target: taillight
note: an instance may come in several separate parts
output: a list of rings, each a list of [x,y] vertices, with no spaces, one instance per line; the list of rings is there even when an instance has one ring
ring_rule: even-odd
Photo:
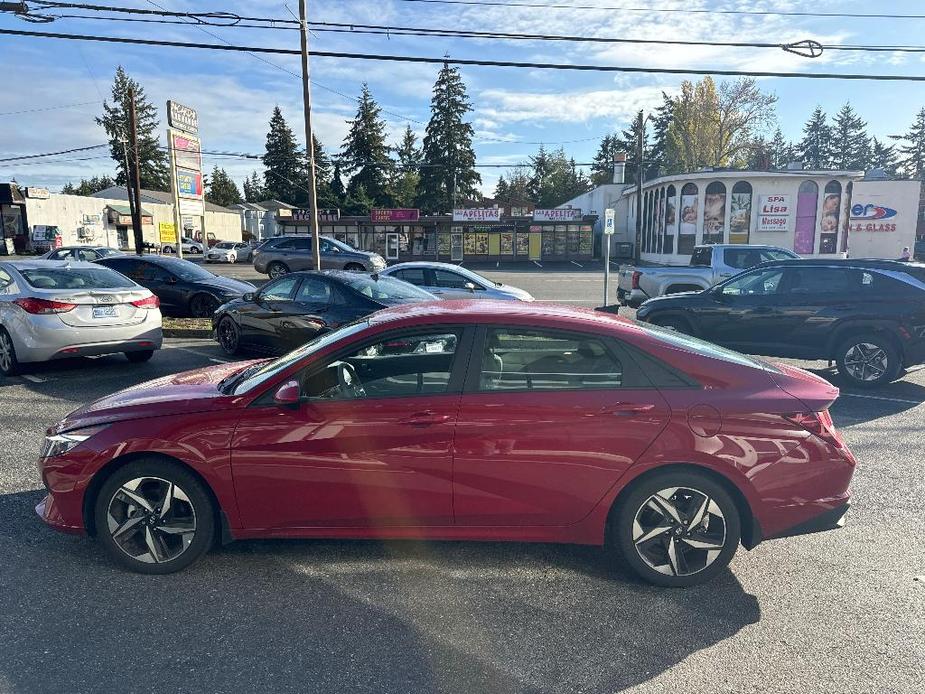
[[[639,280],[642,274],[639,270],[633,272],[631,279],[631,289],[638,289],[640,288],[639,284]]]
[[[76,308],[76,304],[36,298],[26,298],[15,299],[14,303],[30,314],[56,314],[68,312]]]
[[[824,410],[820,412],[806,412],[784,415],[787,420],[803,428],[818,437],[838,448],[844,448],[844,443],[840,435],[834,427],[833,421],[828,411]]]
[[[157,309],[160,305],[159,298],[155,295],[148,296],[150,297],[130,302],[132,305],[138,308],[149,309]]]

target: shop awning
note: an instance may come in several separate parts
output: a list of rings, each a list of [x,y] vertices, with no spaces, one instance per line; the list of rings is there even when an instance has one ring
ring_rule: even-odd
[[[106,209],[109,210],[109,217],[111,222],[118,225],[132,225],[131,214],[131,210],[129,205],[109,204]],[[153,225],[153,215],[142,207],[142,225],[146,224]]]

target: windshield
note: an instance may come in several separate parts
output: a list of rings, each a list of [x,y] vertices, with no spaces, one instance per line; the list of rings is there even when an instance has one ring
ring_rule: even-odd
[[[27,282],[33,287],[39,289],[125,289],[135,287],[135,283],[115,271],[100,267],[99,268],[21,269],[21,273]]]
[[[364,319],[345,325],[338,329],[319,336],[293,351],[273,361],[254,365],[235,375],[225,388],[228,394],[237,395],[249,392],[257,388],[270,379],[307,357],[342,339],[349,337],[360,332],[369,326],[369,319]]]
[[[196,264],[186,260],[171,258],[161,258],[158,262],[159,266],[182,279],[189,281],[211,280],[216,276]]]
[[[654,338],[669,345],[697,355],[713,358],[740,365],[759,369],[774,373],[781,373],[779,369],[764,360],[742,354],[670,329],[633,320],[634,323],[645,330]]]
[[[107,257],[114,256],[125,255],[122,251],[110,248],[96,248],[95,251],[102,257]]]
[[[216,244],[215,248],[224,249],[233,249],[235,246],[235,244],[230,242],[221,242],[217,244]]]
[[[328,237],[324,237],[328,242],[335,246],[344,251],[355,251],[355,249],[346,243],[333,238]]]
[[[342,279],[350,287],[366,297],[378,301],[421,301],[436,300],[433,295],[410,284],[391,277],[379,276],[375,280],[373,276],[359,274],[355,274]]]

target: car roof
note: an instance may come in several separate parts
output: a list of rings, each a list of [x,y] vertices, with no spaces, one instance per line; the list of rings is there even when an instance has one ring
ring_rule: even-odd
[[[910,268],[925,269],[925,264],[921,263],[882,259],[854,259],[834,258],[830,259],[818,258],[807,258],[803,259],[792,259],[768,261],[759,266],[763,268],[797,266],[801,267],[814,266],[878,269],[898,271],[906,271]]]
[[[443,269],[453,271],[465,270],[467,269],[457,264],[432,261],[409,261],[396,264],[389,267],[388,270],[391,271],[397,269],[420,267],[422,268]]]
[[[95,263],[83,261],[55,260],[17,260],[13,261],[0,261],[6,265],[18,270],[33,269],[65,268],[78,269],[99,269],[99,265]]]

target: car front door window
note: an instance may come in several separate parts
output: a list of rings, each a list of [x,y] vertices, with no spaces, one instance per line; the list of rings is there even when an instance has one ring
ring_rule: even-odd
[[[723,285],[720,291],[722,295],[727,297],[740,296],[764,296],[777,294],[783,274],[783,268],[749,273]]]
[[[289,301],[293,296],[295,289],[299,282],[299,277],[284,277],[268,285],[260,292],[259,296],[261,300],[270,302],[275,301]]]
[[[434,270],[436,286],[445,289],[465,290],[470,280],[459,274],[451,271],[441,270]]]

